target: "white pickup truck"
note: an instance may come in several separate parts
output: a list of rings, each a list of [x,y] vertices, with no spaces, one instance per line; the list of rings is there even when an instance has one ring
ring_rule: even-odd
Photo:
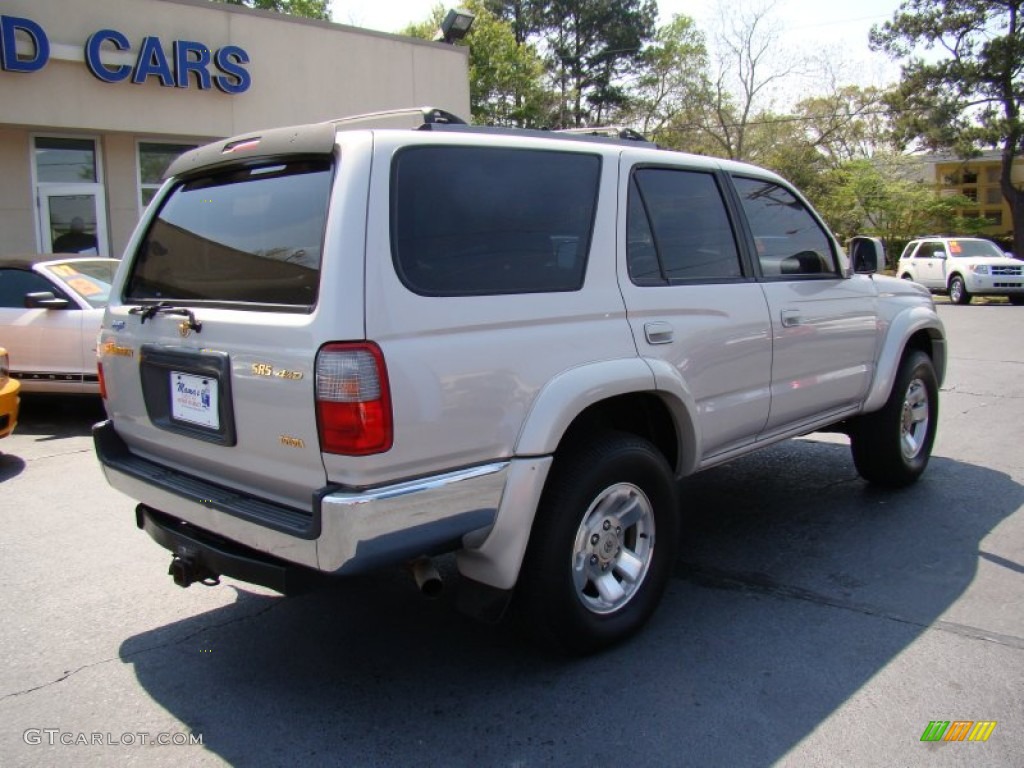
[[[512,600],[531,627],[569,649],[585,653],[620,640],[641,627],[657,605],[676,559],[681,509],[677,479],[788,438],[823,429],[848,433],[857,470],[870,482],[897,487],[915,481],[928,465],[947,350],[930,294],[919,285],[877,275],[881,249],[866,239],[855,244],[853,265],[816,213],[786,180],[750,165],[666,151],[634,139],[468,126],[445,112],[425,109],[256,132],[197,149],[178,159],[128,244],[98,339],[102,383],[109,419],[94,428],[97,453],[110,483],[139,501],[134,522],[173,554],[170,571],[179,586],[229,576],[289,592],[313,576],[339,576],[408,561],[427,576],[426,557],[456,552],[460,607],[496,619]]]
[[[1024,304],[1024,262],[1004,253],[992,241],[976,238],[929,237],[913,240],[905,247],[898,264],[897,273],[902,278],[920,283],[935,293],[947,293],[954,304],[969,304],[973,296],[1005,296],[1014,305]]]

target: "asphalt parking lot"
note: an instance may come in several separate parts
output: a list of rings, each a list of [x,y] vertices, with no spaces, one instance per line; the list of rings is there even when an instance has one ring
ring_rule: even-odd
[[[401,569],[362,577],[289,600],[226,578],[220,587],[178,589],[166,574],[169,556],[134,527],[133,502],[105,485],[87,431],[103,410],[91,400],[26,400],[19,429],[0,443],[0,596],[4,619],[0,626],[0,765],[86,765],[593,766],[1021,766],[1024,743],[1024,308],[994,305],[939,308],[950,338],[951,359],[942,394],[939,434],[931,465],[920,483],[899,493],[874,491],[857,478],[844,437],[816,435],[793,441],[684,481],[684,546],[664,602],[647,630],[626,645],[584,660],[557,659],[530,646],[507,626],[481,626],[454,613],[453,586],[432,602],[421,597]],[[923,731],[934,721],[996,721],[987,742],[921,742]]]

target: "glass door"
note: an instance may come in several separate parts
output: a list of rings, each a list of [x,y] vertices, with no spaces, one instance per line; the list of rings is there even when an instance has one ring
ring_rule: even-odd
[[[97,143],[93,138],[71,137],[36,136],[33,147],[33,166],[39,213],[39,248],[42,253],[72,253],[107,256],[109,252],[105,211],[105,196]]]
[[[103,188],[99,185],[74,184],[70,185],[41,185],[39,192],[43,252],[66,253],[107,256],[107,236],[103,200]]]

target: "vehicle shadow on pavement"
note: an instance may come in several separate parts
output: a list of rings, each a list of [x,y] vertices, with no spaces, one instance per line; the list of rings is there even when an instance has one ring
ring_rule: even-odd
[[[261,596],[240,587],[236,604],[126,639],[119,652],[149,696],[204,740],[205,748],[231,764],[306,764],[435,766],[592,765],[767,765],[779,760],[931,627],[970,634],[972,627],[944,622],[942,615],[966,590],[978,568],[980,541],[1024,502],[1024,488],[1002,473],[937,457],[920,483],[900,492],[878,492],[856,478],[846,445],[798,439],[698,475],[681,485],[685,519],[682,552],[662,605],[649,626],[625,645],[582,660],[561,659],[534,648],[506,625],[482,626],[455,613],[450,589],[436,602],[419,597],[406,574],[390,571],[352,579],[316,593],[289,599]],[[168,582],[166,599],[189,600]]]
[[[91,434],[92,425],[106,418],[103,402],[98,396],[83,395],[71,396],[28,394],[22,394],[18,424],[14,434],[38,437],[37,442],[41,442],[79,436],[87,436]]]
[[[7,454],[0,450],[0,483],[13,478],[22,473],[27,465],[24,460],[15,455]]]

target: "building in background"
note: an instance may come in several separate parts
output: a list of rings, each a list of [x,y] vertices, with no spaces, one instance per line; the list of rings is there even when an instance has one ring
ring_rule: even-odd
[[[71,244],[83,252],[119,257],[141,212],[157,190],[168,163],[182,151],[214,139],[260,129],[389,109],[427,105],[469,115],[468,53],[466,48],[199,0],[4,0],[0,15],[0,255],[53,251],[55,244]]]
[[[951,156],[933,155],[926,156],[924,166],[924,181],[935,184],[940,195],[949,196],[961,195],[971,201],[970,205],[958,210],[958,214],[964,218],[981,220],[982,226],[980,234],[1008,243],[1013,241],[1013,223],[1009,205],[1003,197],[1000,185],[1001,165],[1001,154],[997,151],[989,151],[976,158],[965,160]],[[1014,165],[1011,180],[1016,187],[1024,187],[1024,158],[1018,158]]]

